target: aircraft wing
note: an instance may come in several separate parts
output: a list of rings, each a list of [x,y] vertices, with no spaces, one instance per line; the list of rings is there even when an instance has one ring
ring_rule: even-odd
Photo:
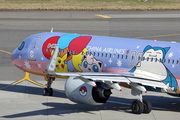
[[[158,81],[158,78],[154,78],[149,76],[142,75],[129,72],[121,73],[105,73],[101,72],[103,73],[55,73],[55,75],[60,76],[67,76],[74,77],[78,78],[87,83],[89,80],[89,82],[94,81],[100,81],[106,83],[110,82],[110,83],[114,84],[115,83],[122,83],[120,82],[126,83],[130,85],[132,84],[136,84],[144,86],[149,86],[154,88],[158,87],[156,88],[161,88],[165,90],[169,87],[167,86],[163,83],[164,82]]]

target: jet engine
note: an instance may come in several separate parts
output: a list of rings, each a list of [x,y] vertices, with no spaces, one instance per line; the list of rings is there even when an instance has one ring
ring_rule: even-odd
[[[93,105],[99,105],[105,103],[108,99],[112,93],[111,92],[110,88],[107,87],[104,83],[100,82],[96,82],[97,87],[94,87],[88,84],[77,78],[73,77],[69,77],[65,84],[65,92],[67,97],[72,101],[78,103],[88,104]]]

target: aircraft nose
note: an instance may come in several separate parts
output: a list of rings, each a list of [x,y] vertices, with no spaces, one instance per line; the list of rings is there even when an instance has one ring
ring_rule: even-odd
[[[16,63],[18,59],[18,52],[16,48],[11,55],[11,61],[16,67]]]
[[[19,59],[23,58],[22,57],[21,54],[22,56],[22,52],[25,45],[25,44],[24,40],[13,52],[11,56],[11,60],[14,65],[16,65],[16,63],[18,60]]]

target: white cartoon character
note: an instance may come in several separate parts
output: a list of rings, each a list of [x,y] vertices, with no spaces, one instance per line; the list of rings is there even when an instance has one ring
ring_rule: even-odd
[[[166,85],[168,85],[171,90],[173,91],[177,91],[178,89],[178,85],[176,79],[172,73],[168,70],[164,64],[163,64],[165,60],[165,56],[168,51],[171,48],[169,47],[164,48],[160,47],[152,47],[148,45],[148,47],[147,45],[143,51],[145,53],[143,54],[142,59],[137,65],[132,68],[129,72],[132,72],[145,75],[146,76],[150,76],[155,77],[159,79],[159,81],[163,81]]]

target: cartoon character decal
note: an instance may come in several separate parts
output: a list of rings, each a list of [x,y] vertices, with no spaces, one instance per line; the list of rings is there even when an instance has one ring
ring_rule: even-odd
[[[46,40],[44,44],[43,43],[42,51],[44,55],[47,59],[50,59],[51,56],[54,52],[55,45],[58,44],[59,48],[59,52],[57,58],[55,72],[69,72],[73,71],[82,72],[98,72],[102,71],[103,62],[96,60],[92,54],[89,54],[87,49],[86,48],[87,44],[89,43],[92,38],[91,36],[82,36],[78,34],[66,34],[62,36],[55,36],[50,38]],[[73,65],[74,69],[68,67],[72,65]],[[69,65],[70,63],[71,65]]]
[[[93,55],[91,54],[86,54],[88,55],[84,55],[84,57],[82,61],[82,63],[83,64],[79,65],[80,69],[84,72],[98,72],[102,71],[103,66],[102,68],[102,62],[95,59]]]
[[[129,72],[139,73],[145,71],[143,74],[153,74],[159,77],[160,79],[160,81],[163,81],[167,86],[168,84],[169,88],[168,92],[174,92],[178,91],[178,84],[176,78],[174,76],[164,64],[163,64],[165,60],[165,56],[168,51],[171,48],[169,47],[164,47],[166,48],[158,47],[153,47],[149,45],[145,47],[143,51],[142,59],[141,61],[137,63],[137,65],[132,68]]]
[[[66,63],[65,62],[68,57],[68,54],[66,54],[62,56],[58,55],[57,57],[56,64],[55,72],[68,72],[68,67]]]

